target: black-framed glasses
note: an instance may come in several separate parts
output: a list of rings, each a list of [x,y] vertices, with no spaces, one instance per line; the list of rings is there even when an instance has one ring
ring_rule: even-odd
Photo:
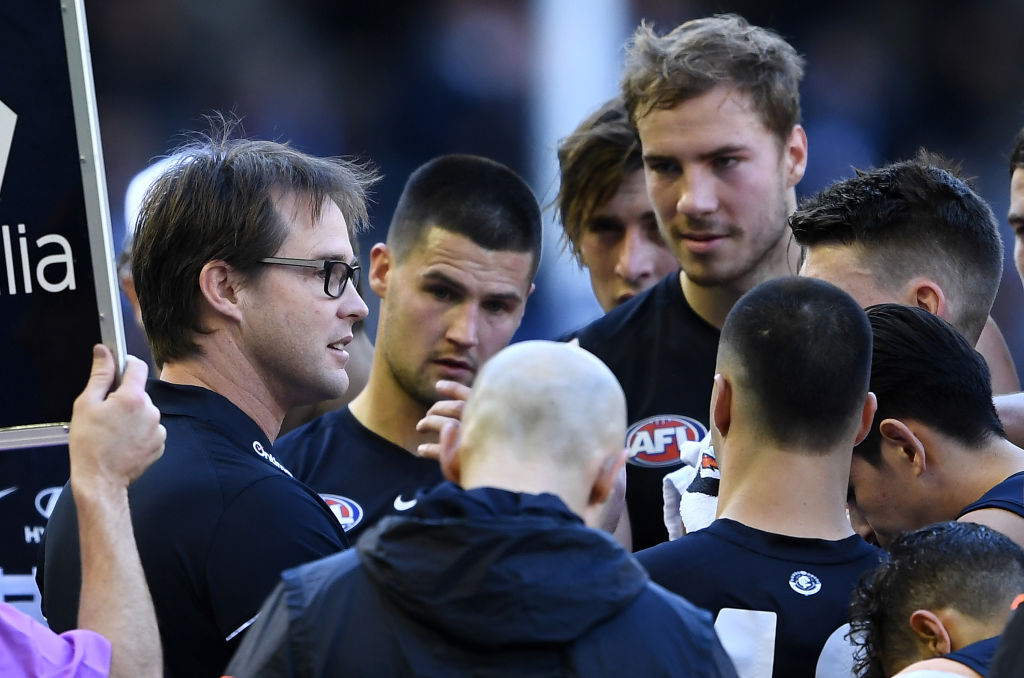
[[[324,280],[324,293],[331,298],[337,298],[341,297],[349,281],[354,285],[358,285],[360,266],[352,265],[340,260],[308,259],[276,257],[267,257],[259,260],[260,263],[289,266],[318,269]]]

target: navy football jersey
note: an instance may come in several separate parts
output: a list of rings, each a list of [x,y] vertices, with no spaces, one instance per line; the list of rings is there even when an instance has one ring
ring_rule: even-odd
[[[668,539],[663,516],[662,481],[666,474],[680,467],[679,441],[700,441],[707,432],[709,409],[720,332],[694,312],[683,296],[678,272],[666,277],[653,287],[588,325],[579,332],[579,344],[602,360],[616,376],[625,393],[629,426],[626,444],[629,448],[626,501],[630,517],[634,551],[650,547]],[[707,490],[717,495],[717,486]]]
[[[166,678],[212,678],[219,676],[283,570],[341,551],[349,544],[344,533],[316,493],[289,475],[276,458],[276,451],[261,428],[230,400],[205,388],[149,380],[146,390],[159,410],[167,433],[164,454],[129,487],[128,494],[134,534],[159,625]],[[43,552],[36,578],[41,582],[42,608],[52,629],[60,633],[76,627],[81,577],[76,506],[67,487],[54,508],[43,537]]]
[[[435,460],[418,457],[373,432],[361,424],[347,407],[328,413],[280,438],[275,445],[275,450],[282,462],[293,474],[320,494],[341,523],[351,543],[366,529],[387,515],[406,510],[415,505],[418,492],[435,486],[444,480],[439,463]]]
[[[1000,636],[996,636],[967,645],[954,652],[948,653],[944,657],[962,664],[980,674],[983,678],[987,677],[1000,640]]]
[[[783,536],[761,531],[728,519],[720,519],[703,529],[640,553],[636,556],[655,582],[716,615],[715,628],[739,675],[749,678],[811,678],[850,677],[853,663],[853,647],[844,637],[849,630],[850,594],[864,572],[878,565],[882,552],[855,535],[838,541]]]
[[[972,511],[989,508],[996,508],[1008,511],[1024,518],[1024,472],[1019,472],[1010,476],[992,488],[976,501],[970,504],[960,511],[957,517],[959,519]]]

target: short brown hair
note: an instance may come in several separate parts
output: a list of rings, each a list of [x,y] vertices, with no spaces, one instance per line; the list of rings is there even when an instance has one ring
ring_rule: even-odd
[[[618,97],[607,102],[585,120],[567,137],[561,141],[557,152],[560,170],[560,189],[555,201],[563,229],[563,245],[582,266],[579,242],[583,227],[591,217],[594,211],[611,199],[629,173],[642,169],[642,156],[635,128],[631,124],[622,99]]]
[[[770,30],[752,25],[734,13],[687,21],[664,36],[657,36],[652,27],[645,22],[638,27],[627,49],[625,70],[621,85],[626,108],[633,124],[656,108],[671,108],[681,102],[698,96],[722,84],[732,84],[749,95],[766,128],[784,141],[801,119],[799,92],[799,84],[803,76],[804,60],[781,36]]]
[[[175,150],[178,159],[150,187],[143,202],[132,247],[132,271],[151,352],[158,364],[200,353],[194,334],[206,332],[199,320],[199,273],[209,261],[222,260],[245,275],[259,275],[260,259],[275,254],[289,233],[274,204],[275,191],[293,192],[306,197],[314,220],[318,219],[323,202],[329,198],[337,205],[351,230],[362,228],[367,219],[366,191],[376,180],[376,173],[364,166],[344,159],[312,157],[283,143],[232,137],[236,123],[214,116],[211,132]]]

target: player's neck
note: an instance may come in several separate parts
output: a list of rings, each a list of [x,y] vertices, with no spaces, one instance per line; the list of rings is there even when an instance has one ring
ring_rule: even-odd
[[[236,355],[225,358],[216,345],[206,344],[203,348],[203,354],[165,363],[160,374],[160,379],[170,383],[203,387],[225,397],[254,421],[271,442],[276,441],[287,409],[272,396],[270,388],[260,379],[242,356]]]
[[[796,272],[799,255],[799,249],[788,236],[783,236],[778,245],[768,254],[758,267],[744,276],[726,284],[705,286],[699,285],[688,278],[683,270],[679,273],[681,288],[687,302],[697,315],[716,328],[721,329],[729,312],[739,298],[762,282],[772,279],[792,275]]]
[[[1008,477],[1024,470],[1024,451],[1006,439],[1000,437],[996,437],[978,449],[965,450],[958,454],[954,463],[959,466],[956,470],[951,469],[947,476],[951,481],[946,495],[956,499],[953,503],[959,508],[975,501],[988,491]],[[972,469],[971,473],[965,473],[963,469]]]
[[[428,408],[410,396],[397,382],[377,352],[375,354],[369,380],[363,390],[349,404],[350,411],[361,424],[376,434],[415,455],[419,443],[436,442],[431,436],[418,433],[415,426],[425,415]]]
[[[822,454],[777,449],[752,439],[748,444],[728,442],[719,456],[721,476],[717,517],[731,519],[753,528],[772,533],[798,537],[838,540],[854,534],[845,509],[850,463],[842,464],[842,451],[832,451]]]

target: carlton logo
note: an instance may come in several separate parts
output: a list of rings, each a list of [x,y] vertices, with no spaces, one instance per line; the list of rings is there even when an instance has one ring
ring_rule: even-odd
[[[641,420],[630,427],[627,432],[626,441],[630,456],[629,463],[646,467],[659,467],[680,463],[680,443],[701,441],[707,433],[705,426],[700,422],[690,418],[677,415],[659,415]]]
[[[359,504],[348,498],[336,495],[324,494],[320,494],[320,496],[328,506],[343,528],[346,532],[350,530],[360,523],[364,515],[363,510]]]

